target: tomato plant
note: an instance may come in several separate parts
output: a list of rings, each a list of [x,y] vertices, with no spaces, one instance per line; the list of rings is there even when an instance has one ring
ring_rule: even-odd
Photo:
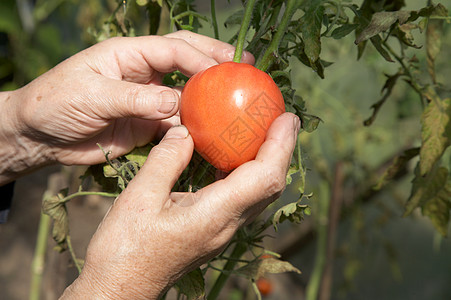
[[[451,180],[449,158],[451,139],[450,127],[451,103],[449,84],[442,83],[444,70],[439,64],[440,48],[450,17],[446,6],[428,1],[426,6],[406,8],[407,1],[399,0],[373,1],[242,0],[243,8],[230,14],[224,23],[224,29],[231,33],[231,38],[226,40],[218,28],[215,9],[215,0],[211,1],[210,17],[205,16],[206,11],[197,12],[193,0],[109,0],[116,7],[110,11],[105,8],[96,15],[91,11],[101,3],[88,8],[90,18],[79,18],[86,22],[85,28],[94,43],[113,36],[127,36],[163,33],[182,29],[196,31],[202,26],[213,28],[214,37],[236,45],[237,53],[245,49],[256,57],[256,68],[242,64],[227,63],[212,68],[194,76],[186,85],[182,98],[181,114],[183,123],[189,128],[199,153],[211,163],[213,167],[196,154],[174,188],[177,192],[201,188],[214,180],[214,167],[227,171],[252,158],[264,136],[266,125],[285,109],[298,115],[302,122],[303,136],[317,127],[321,119],[307,112],[307,107],[316,114],[321,111],[329,124],[334,115],[340,115],[340,123],[347,125],[317,143],[317,154],[305,142],[303,150],[298,143],[288,175],[298,174],[297,187],[299,198],[275,212],[268,220],[251,224],[238,232],[228,248],[195,274],[189,274],[176,285],[180,294],[187,295],[188,299],[197,299],[208,294],[208,299],[216,299],[230,274],[237,273],[253,281],[256,274],[296,270],[277,259],[257,259],[255,249],[262,246],[263,230],[285,220],[297,223],[311,210],[300,201],[310,197],[310,192],[315,192],[314,211],[317,221],[293,245],[316,232],[317,249],[315,265],[306,288],[305,297],[310,300],[331,298],[332,266],[337,246],[334,238],[341,218],[356,218],[353,238],[361,233],[359,206],[374,199],[378,191],[411,175],[413,179],[405,210],[406,216],[419,208],[442,235],[446,236],[449,226],[451,206]],[[366,54],[391,63],[391,68],[387,68],[381,96],[372,94],[372,115],[364,122],[359,122],[357,110],[345,115],[351,96],[335,94],[327,101],[329,105],[314,109],[319,96],[304,87],[301,93],[295,91],[294,60],[305,69],[310,68],[318,77],[314,80],[323,87],[329,59],[338,63],[343,57],[328,40],[355,41],[357,58],[363,60]],[[406,88],[417,95],[398,101],[399,113],[394,127],[407,117],[421,121],[421,132],[417,129],[416,143],[399,143],[396,153],[386,153],[388,160],[382,163],[364,164],[355,159],[355,153],[362,151],[368,141],[383,136],[375,133],[365,140],[358,130],[377,133],[381,128],[364,128],[383,116],[386,104]],[[111,162],[106,152],[107,164],[91,167],[85,176],[92,175],[102,188],[116,196],[133,178],[153,144]],[[52,199],[46,199],[44,208],[55,219],[54,236],[62,250],[68,248],[76,264],[78,260],[70,245],[66,204],[71,197],[88,193],[81,190],[69,196],[66,189]],[[187,80],[178,71],[165,77],[165,84],[183,86]],[[200,274],[208,276],[207,269],[221,272],[215,282],[204,282]],[[36,3],[36,16],[42,16],[45,0]],[[278,91],[267,91],[270,76],[276,84]],[[309,174],[304,166],[304,151],[308,153]],[[17,62],[23,59],[23,51],[14,51]],[[426,37],[421,46],[416,36],[421,33]],[[306,177],[317,174],[305,189]],[[363,84],[367,97],[370,83],[367,79]],[[353,69],[339,80],[340,88]],[[328,75],[339,74],[336,69],[327,69]],[[360,80],[351,88],[358,91]],[[335,163],[333,155],[343,155]],[[104,20],[103,24],[94,25],[96,20]],[[355,259],[350,266],[360,265]],[[344,195],[354,195],[344,201]],[[416,160],[417,169],[410,165]],[[13,31],[10,36],[21,36]],[[236,92],[246,88],[246,93]],[[336,59],[330,52],[337,52]],[[315,181],[319,182],[315,191]]]
[[[182,92],[180,113],[181,121],[188,129],[194,140],[195,148],[207,161],[220,170],[229,171],[250,160],[254,159],[265,138],[266,132],[274,119],[285,111],[285,107],[283,97],[278,87],[268,74],[248,64],[231,62],[227,62],[212,67],[193,76],[186,84]]]

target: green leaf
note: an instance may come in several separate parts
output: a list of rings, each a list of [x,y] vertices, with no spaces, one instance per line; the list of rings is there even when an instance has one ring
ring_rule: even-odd
[[[390,62],[394,62],[390,55],[382,46],[382,38],[378,35],[371,37],[370,40],[373,45],[379,53],[386,61]]]
[[[304,15],[300,21],[302,25],[301,26],[301,30],[304,42],[304,51],[310,63],[310,66],[315,70],[317,69],[315,64],[319,57],[321,49],[321,40],[320,42],[321,33],[322,21],[324,13],[324,8],[322,4],[323,0],[316,0],[312,1],[309,1]]]
[[[434,164],[440,159],[446,149],[451,143],[451,124],[450,120],[451,112],[451,98],[440,101],[439,97],[433,94],[433,98],[423,113],[422,118],[422,143],[420,153],[420,173],[422,176],[429,172]]]
[[[142,147],[138,147],[134,149],[129,153],[125,155],[125,158],[130,161],[132,161],[136,163],[141,167],[143,167],[142,166],[146,160],[148,155],[149,155],[150,151],[154,145],[155,144],[149,144]]]
[[[176,282],[175,287],[179,293],[185,295],[188,300],[193,300],[204,299],[205,295],[205,284],[202,272],[199,268],[187,274],[180,279]]]
[[[265,274],[269,273],[273,274],[289,272],[293,272],[301,274],[301,271],[288,262],[280,260],[274,257],[267,258],[259,258],[252,261],[246,265],[236,270],[236,273],[245,277],[253,280],[257,280],[265,276]]]
[[[334,29],[331,34],[331,37],[335,39],[340,39],[346,36],[356,29],[358,26],[358,24],[344,24]]]
[[[291,165],[289,169],[286,176],[286,184],[288,185],[292,183],[292,176],[298,172],[299,170],[297,166],[295,165]]]
[[[224,27],[226,27],[226,28],[233,25],[239,25],[242,23],[244,16],[244,10],[239,10],[229,16],[224,23]]]
[[[287,204],[275,212],[272,219],[272,224],[277,232],[277,225],[285,221],[285,220],[289,220],[290,222],[299,224],[304,218],[304,215],[310,215],[310,209],[308,205],[299,204],[302,199],[299,201]]]
[[[104,164],[99,164],[95,165],[92,165],[87,169],[85,173],[82,177],[85,178],[92,176],[97,184],[99,184],[104,192],[111,192],[109,193],[119,192],[118,185],[118,179],[112,174],[117,175],[117,173],[111,166]],[[109,166],[109,170],[105,170],[105,166]],[[107,176],[104,174],[109,174],[112,176]]]
[[[447,236],[448,226],[450,218],[451,202],[451,180],[448,180],[444,188],[439,191],[436,196],[431,199],[423,206],[422,211],[423,215],[429,217],[432,223],[437,230],[441,235],[445,237]]]
[[[442,193],[447,194],[446,190],[447,188],[448,174],[448,170],[443,167],[439,168],[435,168],[425,176],[421,176],[418,164],[415,170],[415,177],[412,183],[412,191],[407,203],[406,204],[406,208],[404,216],[410,215],[415,208],[420,207],[424,205],[429,201],[437,197],[441,197]]]
[[[10,34],[20,34],[21,29],[22,25],[18,14],[17,15],[17,10],[16,6],[15,1],[2,1],[0,12],[0,32],[4,32]]]

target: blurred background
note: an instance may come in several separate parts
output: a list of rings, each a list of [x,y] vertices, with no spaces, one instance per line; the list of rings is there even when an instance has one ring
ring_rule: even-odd
[[[372,48],[367,48],[364,56],[358,61],[353,35],[341,40],[326,39],[322,45],[322,58],[333,63],[325,71],[325,79],[321,79],[308,68],[294,60],[290,62],[294,84],[298,94],[304,98],[309,113],[319,116],[323,121],[315,132],[300,134],[307,171],[306,193],[313,193],[311,200],[312,213],[301,225],[284,224],[265,241],[265,246],[280,254],[304,273],[300,274],[285,274],[268,276],[273,288],[264,299],[304,299],[307,287],[317,276],[315,267],[322,259],[331,283],[330,299],[451,299],[451,243],[449,238],[442,238],[433,228],[430,222],[417,211],[409,218],[402,218],[404,204],[410,193],[414,161],[409,165],[410,171],[400,175],[382,190],[373,189],[378,179],[394,157],[410,147],[419,146],[421,104],[417,97],[405,83],[398,84],[373,125],[366,128],[362,122],[371,115],[371,105],[380,99],[386,76],[396,72],[398,66],[386,62]],[[102,29],[118,5],[118,0],[0,0],[0,90],[13,90],[21,87],[70,56],[104,38]],[[83,173],[83,168],[53,166],[17,180],[13,205],[8,223],[0,226],[0,299],[11,300],[28,298],[31,275],[31,264],[35,245],[42,197],[53,177],[62,186],[69,186],[73,192],[78,185],[78,176]],[[72,242],[78,256],[83,257],[89,240],[112,200],[95,197],[86,197],[71,202],[68,207],[71,225]],[[61,254],[51,250],[55,243],[50,240],[43,285],[42,299],[57,299],[67,285],[73,281],[77,273],[67,253]],[[333,254],[332,263],[325,264],[325,257],[318,256],[324,246],[325,214],[324,203],[338,203],[339,220],[336,224],[336,243],[334,249],[326,249]],[[437,80],[447,86],[451,86],[451,26],[446,24],[442,47],[442,52],[437,61]],[[235,31],[222,25],[229,14],[239,9],[240,1],[225,1],[217,1],[218,21],[221,39],[227,41]],[[128,2],[127,20],[132,20],[135,35],[148,34],[148,16],[132,1]],[[234,277],[223,292],[222,299],[254,299],[248,287]],[[272,207],[278,207],[295,200],[297,192],[295,182]],[[418,9],[426,5],[426,0],[409,0],[406,9]],[[195,1],[196,9],[208,15],[210,7],[208,1]],[[212,36],[214,31],[209,24],[204,22],[198,32]],[[158,34],[163,34],[170,29],[163,16]],[[418,61],[425,61],[425,50],[415,50]],[[416,42],[421,46],[425,41],[418,35]]]

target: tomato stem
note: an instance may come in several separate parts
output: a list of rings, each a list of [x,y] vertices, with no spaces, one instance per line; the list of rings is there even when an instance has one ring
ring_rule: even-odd
[[[255,2],[255,0],[248,0],[246,4],[243,22],[242,22],[237,40],[237,43],[233,60],[233,62],[237,62],[237,63],[241,62],[241,59],[244,47],[245,40],[251,19],[254,6]]]
[[[214,35],[215,39],[219,39],[219,34],[217,22],[216,13],[215,4],[215,0],[211,0],[211,13],[212,23],[214,30]]]
[[[230,272],[227,272],[233,270],[237,262],[238,261],[234,259],[238,259],[246,252],[247,248],[246,243],[238,241],[233,249],[229,259],[223,268],[224,273],[223,271],[219,276],[215,282],[206,300],[216,300],[219,294],[226,282],[229,276]],[[238,230],[238,235],[240,232]]]
[[[277,55],[278,48],[283,37],[289,24],[301,1],[299,0],[288,0],[286,4],[286,8],[281,20],[271,41],[268,47],[260,60],[257,62],[256,67],[261,70],[266,72],[268,68],[272,65]]]
[[[38,233],[34,255],[31,269],[32,273],[32,277],[30,289],[29,300],[38,300],[40,297],[41,286],[43,273],[44,271],[45,259],[47,248],[47,243],[51,225],[51,217],[41,212],[38,230]]]

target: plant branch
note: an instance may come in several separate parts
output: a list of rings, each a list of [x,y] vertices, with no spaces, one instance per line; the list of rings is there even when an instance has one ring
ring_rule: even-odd
[[[250,23],[254,6],[255,2],[255,0],[248,0],[246,4],[243,22],[242,22],[239,33],[235,52],[233,60],[233,62],[237,62],[237,63],[241,62],[241,59],[244,47],[245,39]]]
[[[77,269],[79,274],[80,274],[82,270],[82,266],[77,258],[71,242],[71,238],[70,235],[67,235],[66,242],[67,240],[68,249],[71,255],[72,260],[73,260],[75,265]]]
[[[73,199],[74,198],[83,196],[94,195],[107,197],[111,197],[113,198],[118,196],[118,194],[116,193],[99,192],[87,191],[79,191],[77,192],[72,194],[65,197],[60,200],[63,202],[67,202]]]
[[[383,43],[384,47],[388,50],[390,54],[392,54],[394,58],[398,61],[404,71],[405,75],[411,80],[407,82],[409,83],[409,85],[417,92],[423,105],[425,106],[426,105],[426,101],[422,91],[423,88],[416,82],[414,77],[410,71],[410,69],[405,63],[403,59],[403,57],[399,56],[388,44],[385,40]]]
[[[299,5],[299,0],[288,0],[286,4],[286,8],[280,23],[277,28],[276,32],[273,37],[268,47],[259,62],[257,62],[256,67],[262,71],[266,71],[272,64],[276,58],[279,45],[291,20]]]
[[[241,241],[238,241],[235,246],[230,256],[221,273],[215,282],[206,300],[214,300],[218,297],[220,292],[225,284],[230,274],[230,271],[233,270],[238,260],[247,250],[246,243]],[[237,233],[240,234],[240,231]]]

